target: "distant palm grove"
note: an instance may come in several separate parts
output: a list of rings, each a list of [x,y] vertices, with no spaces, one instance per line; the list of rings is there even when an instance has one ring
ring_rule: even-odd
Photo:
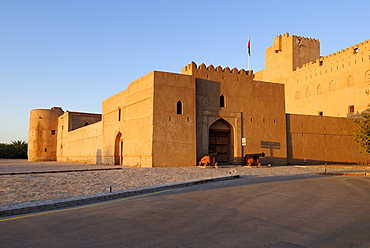
[[[18,159],[27,159],[27,146],[28,146],[27,142],[23,141],[12,141],[12,143],[10,144],[0,143],[0,160],[1,158]]]

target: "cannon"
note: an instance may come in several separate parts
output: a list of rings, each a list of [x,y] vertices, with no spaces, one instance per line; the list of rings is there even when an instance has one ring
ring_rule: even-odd
[[[198,163],[198,166],[212,166],[216,168],[218,167],[218,162],[217,164],[216,156],[219,154],[217,153],[214,153],[210,154],[204,155]]]
[[[244,164],[248,166],[252,166],[255,165],[260,166],[261,164],[259,158],[261,157],[265,157],[265,153],[263,151],[262,153],[250,154],[246,154],[244,158]]]

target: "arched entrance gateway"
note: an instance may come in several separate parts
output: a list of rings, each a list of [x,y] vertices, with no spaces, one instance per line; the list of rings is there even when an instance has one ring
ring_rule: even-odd
[[[232,162],[231,141],[231,134],[232,129],[229,123],[222,119],[219,119],[219,120],[215,122],[210,126],[209,131],[209,147],[208,151],[210,154],[213,153],[218,153],[217,157],[216,158],[218,163],[230,163],[231,160]]]

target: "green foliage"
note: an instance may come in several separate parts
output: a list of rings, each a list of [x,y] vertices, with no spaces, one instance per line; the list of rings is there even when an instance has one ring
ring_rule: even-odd
[[[28,145],[27,142],[23,141],[12,141],[12,143],[10,144],[0,143],[0,158],[22,159],[26,159],[27,157],[27,149]]]
[[[359,144],[360,148],[360,152],[368,154],[370,153],[370,113],[369,111],[365,111],[361,114],[361,118],[357,118],[353,119],[350,120],[356,124],[356,126],[354,129],[351,133],[354,137],[354,141]]]

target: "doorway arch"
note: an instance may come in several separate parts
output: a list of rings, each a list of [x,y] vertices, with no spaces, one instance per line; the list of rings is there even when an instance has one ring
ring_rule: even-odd
[[[229,162],[233,159],[232,157],[232,153],[231,148],[232,150],[231,141],[232,128],[231,126],[228,122],[223,119],[220,119],[215,122],[209,127],[209,142],[208,151],[210,154],[213,153],[217,153],[216,160],[217,158],[217,162],[222,163],[231,163]]]
[[[122,165],[123,157],[123,145],[122,136],[121,132],[118,132],[115,139],[114,154],[114,164],[117,165]]]

